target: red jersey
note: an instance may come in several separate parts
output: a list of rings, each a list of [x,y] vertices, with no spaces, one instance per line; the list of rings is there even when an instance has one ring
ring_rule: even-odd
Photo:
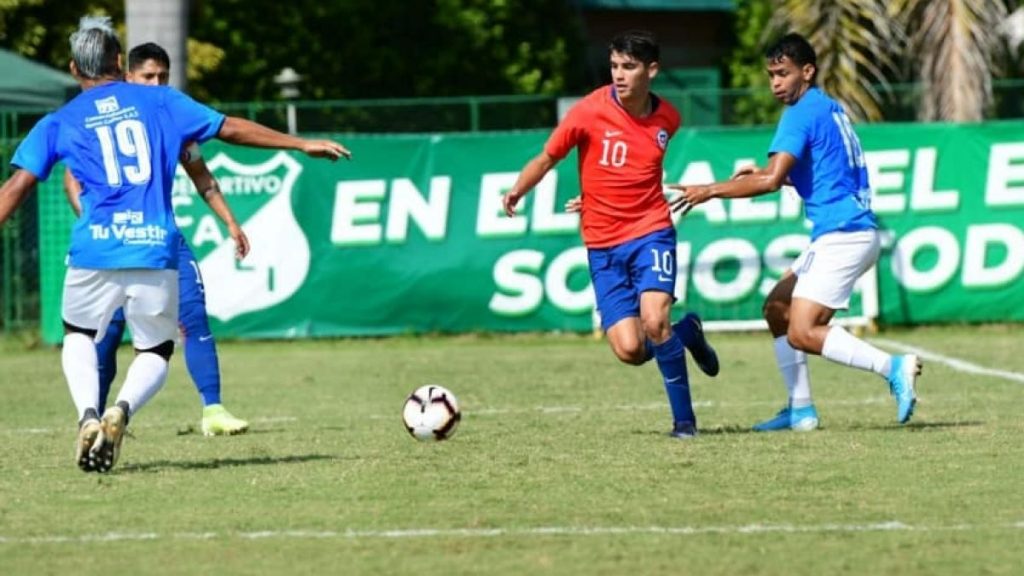
[[[669,207],[663,192],[663,160],[668,141],[677,131],[681,123],[679,113],[671,104],[654,96],[654,110],[645,118],[632,117],[619,103],[610,84],[594,91],[577,103],[550,136],[545,146],[546,153],[556,159],[563,159],[574,147],[578,147],[579,175],[582,194],[581,233],[585,245],[590,248],[604,248],[617,245],[672,225]]]

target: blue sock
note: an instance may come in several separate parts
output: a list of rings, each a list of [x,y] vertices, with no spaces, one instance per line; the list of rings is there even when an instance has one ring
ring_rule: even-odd
[[[99,403],[97,408],[99,413],[103,413],[108,396],[117,372],[117,362],[116,357],[118,348],[123,338],[125,327],[125,321],[123,317],[119,319],[115,317],[110,323],[102,340],[96,345],[99,375]]]
[[[693,330],[693,324],[690,322],[686,322],[686,315],[684,318],[672,325],[672,330],[675,335],[680,338],[685,347],[689,347],[693,346],[695,337],[696,335]]]
[[[183,307],[180,319],[184,334],[184,355],[186,366],[195,386],[202,397],[204,406],[221,403],[221,387],[219,365],[215,342],[209,327],[207,316],[204,307],[200,305]]]
[[[187,368],[192,379],[198,391],[202,397],[204,406],[221,403],[219,364],[215,343],[209,332],[202,334],[191,334],[185,337],[184,355]]]
[[[653,346],[656,360],[664,380],[665,387],[675,422],[690,422],[696,425],[696,418],[693,410],[686,368],[683,343],[674,332],[668,340],[660,345]]]

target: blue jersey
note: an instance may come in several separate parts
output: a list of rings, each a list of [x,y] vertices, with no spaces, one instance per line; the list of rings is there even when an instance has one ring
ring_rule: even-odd
[[[16,151],[11,163],[45,181],[57,161],[64,160],[73,175],[83,185],[80,199],[82,211],[73,228],[68,262],[70,266],[89,269],[122,269],[129,268],[176,269],[180,236],[175,224],[171,202],[172,178],[184,142],[209,140],[219,132],[225,117],[172,88],[110,82],[87,90],[56,111],[44,117],[32,130]]]
[[[797,102],[785,109],[770,147],[769,155],[781,152],[789,153],[798,160],[788,175],[805,204],[806,215],[812,224],[811,239],[832,231],[857,231],[877,228],[876,218],[870,208],[871,191],[861,145],[842,106],[816,88],[810,88]]]

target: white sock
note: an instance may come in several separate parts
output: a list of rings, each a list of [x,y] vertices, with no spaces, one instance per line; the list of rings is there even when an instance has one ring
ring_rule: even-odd
[[[87,409],[96,409],[99,402],[99,382],[98,363],[95,343],[92,338],[82,333],[74,332],[65,335],[63,339],[62,360],[62,366],[70,392],[78,413],[79,421],[83,418]]]
[[[167,377],[169,364],[160,356],[151,352],[145,352],[137,355],[129,366],[124,384],[118,394],[117,401],[124,401],[128,402],[131,417],[138,412],[162,387]]]
[[[781,336],[774,339],[774,350],[778,366],[788,391],[791,406],[797,408],[808,406],[812,404],[806,353],[795,349],[788,343],[786,336]]]
[[[829,331],[823,343],[822,356],[834,362],[860,369],[874,372],[884,378],[888,376],[891,363],[891,355],[857,338],[839,326],[832,326]]]

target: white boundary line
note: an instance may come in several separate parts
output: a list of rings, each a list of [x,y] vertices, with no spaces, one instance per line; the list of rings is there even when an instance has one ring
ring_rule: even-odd
[[[654,535],[687,536],[712,534],[717,535],[754,535],[776,533],[824,534],[829,533],[914,532],[938,532],[953,531],[970,532],[988,530],[1024,530],[1024,521],[1002,524],[913,525],[895,520],[882,522],[861,524],[836,524],[832,523],[804,525],[782,524],[753,524],[726,526],[552,526],[517,528],[435,528],[372,530],[286,530],[282,531],[169,533],[149,532],[114,532],[101,534],[0,537],[0,544],[20,545],[27,544],[71,544],[140,541],[238,539],[245,540],[274,540],[295,539],[299,540],[338,539],[350,540],[391,539],[472,538],[566,536],[570,537],[587,536]]]
[[[880,338],[871,338],[870,341],[877,344],[904,352],[918,355],[921,359],[940,363],[962,372],[999,378],[1024,384],[1024,374],[1016,372],[988,368],[956,358],[944,355],[897,341]]]

